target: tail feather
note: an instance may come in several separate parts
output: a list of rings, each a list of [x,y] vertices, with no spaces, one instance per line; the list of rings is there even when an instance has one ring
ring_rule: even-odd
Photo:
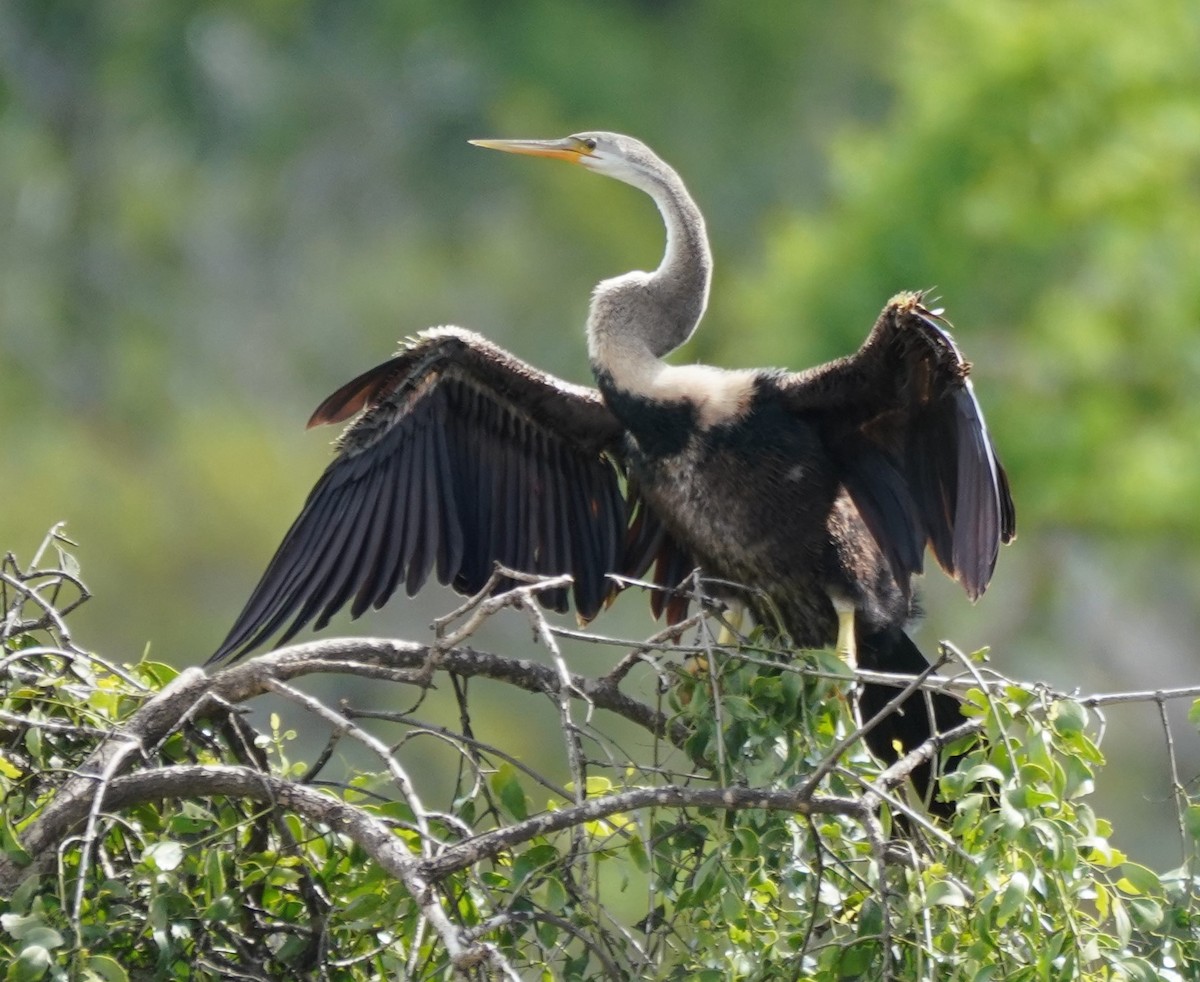
[[[926,741],[934,732],[927,706],[927,696],[932,705],[936,732],[944,732],[964,722],[958,699],[944,693],[916,691],[866,735],[865,740],[873,755],[888,764]],[[889,628],[857,639],[858,665],[863,669],[893,673],[918,674],[926,669],[929,663],[909,637],[900,628]],[[915,769],[912,776],[916,789],[933,814],[949,820],[954,814],[954,807],[940,798],[936,787],[929,794],[934,778],[933,766],[927,762]],[[876,683],[862,683],[859,701],[861,716],[866,721],[883,709],[899,693],[895,687]]]

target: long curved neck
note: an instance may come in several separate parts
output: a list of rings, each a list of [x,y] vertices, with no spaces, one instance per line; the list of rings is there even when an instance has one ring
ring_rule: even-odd
[[[712,269],[712,261],[704,219],[682,182],[677,179],[673,182],[664,182],[653,197],[663,218],[666,229],[666,246],[660,266],[651,276],[649,286],[663,306],[675,314],[675,323],[659,337],[646,339],[654,342],[655,354],[660,357],[684,343],[694,331],[707,305]]]
[[[595,371],[607,374],[618,384],[632,372],[640,375],[659,363],[661,357],[684,343],[695,329],[707,305],[712,263],[703,217],[677,174],[664,166],[662,173],[639,173],[637,181],[628,181],[652,196],[666,225],[666,245],[663,259],[654,273],[634,272],[601,282],[594,292],[587,325],[589,355]]]

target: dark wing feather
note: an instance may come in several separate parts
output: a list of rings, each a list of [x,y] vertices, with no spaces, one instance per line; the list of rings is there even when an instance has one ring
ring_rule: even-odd
[[[437,527],[438,511],[436,489],[432,481],[433,465],[431,449],[430,430],[437,422],[431,418],[423,428],[412,451],[419,455],[414,460],[414,472],[411,493],[407,506],[409,512],[407,527],[413,543],[413,549],[405,580],[405,592],[410,597],[414,596],[427,579],[435,560],[435,539],[442,531]]]
[[[374,555],[355,597],[350,616],[356,618],[373,605],[377,605],[390,594],[387,587],[392,573],[397,566],[400,549],[400,538],[397,524],[393,519],[398,507],[402,507],[402,493],[398,481],[401,461],[393,455],[382,470],[383,482],[375,520],[381,533],[373,536]]]
[[[921,294],[901,294],[888,303],[861,349],[855,355],[791,377],[784,393],[789,408],[815,422],[863,519],[889,561],[899,583],[906,589],[910,576],[921,571],[924,548],[928,543],[940,565],[975,599],[988,587],[1000,546],[1015,537],[1015,512],[1005,472],[1000,464],[968,376],[970,367],[958,350],[943,319],[923,306]]]
[[[351,616],[382,605],[402,582],[410,595],[434,574],[463,593],[483,589],[496,563],[539,575],[573,574],[576,606],[581,618],[595,615],[613,590],[605,574],[622,571],[621,545],[627,522],[618,469],[622,429],[595,391],[565,383],[536,370],[472,333],[447,328],[423,333],[388,362],[346,384],[321,404],[309,424],[336,422],[361,412],[339,440],[338,454],[317,483],[213,661],[243,655],[287,625],[281,643],[314,620],[320,628],[352,598]],[[560,589],[543,598],[554,609],[565,609],[568,593]]]
[[[651,611],[656,620],[665,612],[667,623],[673,625],[686,618],[689,605],[689,593],[685,581],[697,565],[668,531],[642,496],[636,481],[631,476],[627,481],[627,501],[630,518],[624,548],[622,574],[632,579],[642,579],[651,571],[650,582],[653,586],[650,598]]]
[[[433,431],[437,460],[437,485],[444,515],[445,526],[439,540],[437,559],[437,575],[440,583],[450,583],[461,566],[464,546],[461,515],[454,471],[447,442],[449,434],[447,422],[444,414],[442,424]]]
[[[890,456],[864,438],[848,437],[841,449],[840,458],[843,465],[843,482],[893,570],[913,574],[922,572],[926,536],[930,531],[918,503],[918,498],[905,475]]]

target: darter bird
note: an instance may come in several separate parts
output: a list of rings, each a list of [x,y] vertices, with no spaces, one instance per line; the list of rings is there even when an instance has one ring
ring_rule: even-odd
[[[988,586],[1000,547],[1016,534],[1013,502],[961,355],[939,314],[926,308],[919,292],[892,298],[857,353],[805,371],[728,369],[662,360],[691,337],[707,307],[712,263],[703,216],[676,172],[636,138],[589,131],[558,140],[477,140],[480,147],[565,161],[636,187],[654,199],[666,226],[666,250],[658,268],[604,279],[593,292],[585,332],[595,388],[570,384],[521,361],[473,332],[451,327],[429,329],[407,342],[396,356],[341,387],[316,409],[309,426],[355,418],[214,659],[238,658],[282,629],[279,644],[313,621],[319,629],[349,601],[352,617],[385,603],[402,583],[410,596],[432,575],[468,595],[483,589],[497,564],[534,574],[572,574],[573,586],[546,594],[546,605],[590,620],[617,589],[608,574],[642,577],[653,566],[655,583],[674,588],[696,567],[714,580],[747,588],[717,590],[803,649],[832,646],[870,670],[916,674],[928,664],[903,629],[914,614],[912,578],[921,572],[926,547],[974,601]],[[867,736],[868,746],[886,762],[932,733],[925,696],[919,692]],[[870,682],[859,687],[860,713],[869,718],[897,692]],[[957,699],[937,692],[930,699],[939,730],[961,722]],[[681,604],[654,593],[655,613],[681,614]],[[930,783],[928,768],[913,777],[924,792]]]

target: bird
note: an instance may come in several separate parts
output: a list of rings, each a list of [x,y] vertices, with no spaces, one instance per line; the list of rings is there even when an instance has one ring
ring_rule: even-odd
[[[339,388],[315,409],[308,426],[351,421],[337,442],[335,453],[210,663],[240,658],[276,634],[281,645],[310,623],[319,630],[349,602],[352,618],[386,603],[401,585],[411,597],[431,576],[467,595],[512,585],[492,575],[497,565],[532,574],[571,574],[573,585],[548,591],[541,602],[589,621],[612,599],[623,577],[653,576],[653,614],[679,620],[687,600],[670,591],[697,570],[721,585],[715,595],[750,610],[756,621],[802,650],[833,647],[865,669],[916,674],[929,664],[904,629],[917,613],[912,579],[922,573],[926,549],[974,602],[991,581],[1000,546],[1016,536],[1015,507],[964,360],[940,311],[929,307],[922,292],[904,292],[889,300],[857,352],[807,370],[731,369],[663,360],[693,335],[707,307],[713,265],[704,217],[678,173],[639,139],[598,130],[550,140],[472,139],[481,148],[562,161],[630,185],[652,198],[665,225],[666,243],[659,267],[604,279],[593,290],[584,331],[594,386],[577,385],[541,371],[473,332],[451,326],[428,329],[405,341],[395,356]],[[936,691],[928,702],[919,692],[865,737],[874,755],[886,762],[962,720],[957,699]],[[858,689],[859,711],[869,717],[891,701],[896,688],[868,682]],[[933,774],[928,765],[913,778],[928,798]]]

